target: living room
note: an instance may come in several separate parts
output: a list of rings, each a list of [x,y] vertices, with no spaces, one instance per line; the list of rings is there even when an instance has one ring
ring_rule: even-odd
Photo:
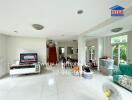
[[[132,44],[131,46],[132,40],[132,0],[120,1],[117,0],[113,1],[101,0],[100,2],[96,0],[89,0],[91,1],[84,0],[74,1],[66,0],[58,0],[54,1],[50,0],[39,0],[31,1],[22,0],[18,1],[16,0],[10,1],[4,0],[6,1],[0,1],[0,8],[1,13],[0,24],[0,100],[108,100],[131,100],[132,96],[132,70],[131,66],[132,62]]]

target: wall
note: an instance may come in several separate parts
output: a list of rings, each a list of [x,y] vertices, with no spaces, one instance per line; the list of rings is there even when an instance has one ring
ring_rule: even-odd
[[[70,57],[77,59],[77,57],[78,57],[76,53],[76,49],[78,49],[78,42],[76,41],[60,41],[62,42],[58,42],[57,45],[58,49],[60,47],[64,47],[65,49],[64,57],[65,55],[66,59],[68,56],[72,56]],[[68,55],[67,52],[67,47],[73,47],[73,54],[71,55]]]
[[[128,63],[132,64],[132,32],[128,32],[127,35],[128,33]]]
[[[6,49],[7,43],[6,44],[7,36],[0,34],[0,77],[1,77],[8,73],[7,60],[6,50],[8,49]]]
[[[8,48],[7,52],[8,56],[8,63],[11,64],[15,63],[18,59],[19,61],[20,56],[19,58],[20,53],[26,50],[26,51],[30,51],[38,53],[38,57],[39,61],[44,62],[42,63],[46,63],[46,57],[47,59],[46,53],[47,55],[46,50],[46,39],[37,38],[33,38],[17,37],[8,37],[7,44],[8,42]]]
[[[112,48],[111,41],[111,37],[104,37],[103,40],[103,56],[107,56],[111,58],[112,58]]]
[[[87,47],[92,46],[96,46],[97,48],[97,39],[93,39],[91,40],[87,40],[86,45]]]

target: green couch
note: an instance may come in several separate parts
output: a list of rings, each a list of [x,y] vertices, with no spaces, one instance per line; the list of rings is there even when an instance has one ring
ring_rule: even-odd
[[[120,64],[118,69],[114,69],[112,74],[113,78],[113,82],[114,82],[129,90],[132,91],[132,64]]]

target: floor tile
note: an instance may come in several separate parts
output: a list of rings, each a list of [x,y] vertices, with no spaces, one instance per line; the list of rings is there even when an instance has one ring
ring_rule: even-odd
[[[44,72],[44,73],[32,75],[27,75],[8,77],[0,80],[0,100],[106,100],[105,96],[103,95],[102,88],[103,83],[108,82],[115,86],[121,94],[123,100],[132,100],[128,98],[132,98],[132,94],[128,91],[121,87],[120,87],[112,82],[113,81],[109,80],[107,76],[103,76],[103,75],[97,72],[95,72],[92,79],[87,79],[77,76],[73,76],[70,69],[61,69],[61,68],[59,65],[54,67],[47,67],[47,68]]]

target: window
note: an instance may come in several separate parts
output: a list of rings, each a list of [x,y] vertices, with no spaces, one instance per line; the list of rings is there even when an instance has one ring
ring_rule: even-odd
[[[61,48],[61,52],[64,53],[65,49],[63,48]]]
[[[59,54],[62,55],[64,54],[65,50],[65,48],[63,47],[59,47]]]
[[[94,60],[95,58],[95,50],[96,50],[95,46],[89,46],[88,51],[89,49],[89,60]]]
[[[127,35],[122,35],[124,36],[119,36],[111,38],[111,44],[116,44],[123,43],[127,43]]]
[[[128,49],[127,44],[127,35],[122,35],[124,36],[120,36],[111,38],[112,50],[112,56],[114,61],[114,65],[119,65],[121,63],[127,63],[127,47]]]

